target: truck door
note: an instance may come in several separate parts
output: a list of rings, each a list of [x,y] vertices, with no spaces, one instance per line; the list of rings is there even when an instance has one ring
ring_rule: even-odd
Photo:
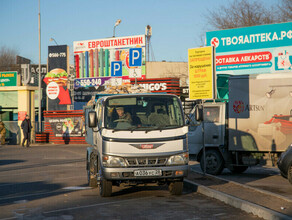
[[[197,122],[194,117],[194,111],[191,112],[190,117],[193,125],[189,126],[188,138],[188,142],[189,152],[191,154],[197,155],[203,147],[202,123],[204,123],[204,129],[205,145],[206,147],[211,146],[219,146],[224,144],[225,126],[225,103],[204,103],[204,121],[201,123]]]
[[[205,134],[204,132],[205,140],[205,145],[206,147],[210,146],[214,146],[219,147],[220,145],[224,145],[225,127],[225,103],[214,103],[216,104],[209,103],[211,104],[207,103],[204,106],[204,124]]]

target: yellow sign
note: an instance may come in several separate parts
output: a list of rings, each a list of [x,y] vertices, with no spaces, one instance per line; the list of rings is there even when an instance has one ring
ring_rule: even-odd
[[[213,58],[214,54],[213,53],[213,47],[204,47],[200,48],[188,49],[188,59],[189,81],[189,100],[206,99],[214,99],[215,94],[214,89],[215,88],[214,81],[215,71],[214,73]]]

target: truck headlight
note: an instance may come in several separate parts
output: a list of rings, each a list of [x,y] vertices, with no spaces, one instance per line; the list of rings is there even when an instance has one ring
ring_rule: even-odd
[[[125,167],[126,165],[125,160],[121,157],[112,156],[104,155],[102,159],[103,163],[103,166],[108,167]]]
[[[182,165],[187,164],[189,160],[189,156],[188,153],[184,153],[180,154],[174,155],[170,157],[169,158],[166,164],[169,165]]]

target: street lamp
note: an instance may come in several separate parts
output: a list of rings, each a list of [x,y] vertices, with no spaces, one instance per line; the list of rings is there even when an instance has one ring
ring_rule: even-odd
[[[54,41],[57,46],[58,44],[54,38],[50,38],[50,41]]]
[[[113,33],[113,37],[115,37],[115,30],[116,26],[117,26],[121,23],[121,19],[118,19],[115,24],[114,26]]]

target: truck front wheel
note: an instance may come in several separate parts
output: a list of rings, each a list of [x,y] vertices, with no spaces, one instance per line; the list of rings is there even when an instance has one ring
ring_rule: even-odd
[[[287,176],[288,181],[292,184],[292,164],[288,167]]]
[[[176,182],[171,182],[169,185],[169,191],[171,195],[181,195],[183,190],[183,181],[174,181]]]
[[[208,150],[206,150],[206,173],[213,175],[220,175],[224,167],[224,160],[219,151],[218,150],[210,149]],[[200,164],[202,171],[204,171],[204,158],[202,153]]]
[[[97,169],[96,165],[97,163],[97,158],[95,154],[91,154],[90,157],[90,161],[88,165],[87,175],[88,179],[88,185],[91,187],[96,188],[97,186],[97,177],[96,179]]]
[[[99,185],[99,193],[101,197],[110,197],[112,193],[112,181],[106,180],[103,175],[102,168],[101,170],[101,165],[99,162],[98,170],[99,180],[100,178]]]
[[[110,197],[112,192],[112,182],[107,180],[103,178],[102,177],[100,183],[99,188],[99,192],[101,197]]]

